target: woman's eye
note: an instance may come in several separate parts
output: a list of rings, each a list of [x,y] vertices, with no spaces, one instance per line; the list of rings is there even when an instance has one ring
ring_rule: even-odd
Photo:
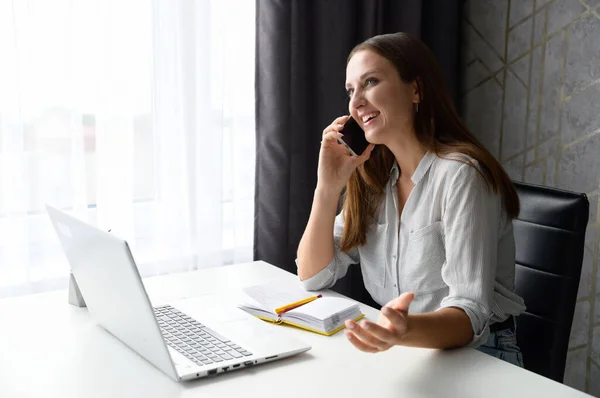
[[[351,96],[354,90],[352,89],[347,89],[346,92],[349,97]]]
[[[373,78],[368,78],[367,80],[366,78],[365,85],[367,85],[375,84],[379,81],[377,79]]]

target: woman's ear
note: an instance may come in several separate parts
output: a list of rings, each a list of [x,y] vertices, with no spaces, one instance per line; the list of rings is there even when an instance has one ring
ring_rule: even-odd
[[[412,85],[412,91],[413,97],[412,99],[413,103],[418,103],[422,101],[422,93],[421,88],[422,84],[420,78],[417,77],[417,78],[413,80]]]

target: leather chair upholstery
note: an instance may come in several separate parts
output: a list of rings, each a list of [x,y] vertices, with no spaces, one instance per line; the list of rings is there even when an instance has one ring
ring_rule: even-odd
[[[348,267],[348,271],[345,277],[336,281],[335,285],[330,289],[362,303],[370,306],[379,310],[381,309],[381,306],[373,300],[369,293],[364,286],[364,281],[359,264]]]
[[[516,250],[516,263],[515,285],[516,291],[524,300],[528,310],[517,318],[517,340],[523,354],[526,369],[559,382],[563,381],[568,346],[581,272],[584,251],[585,235],[589,214],[589,204],[586,195],[546,187],[514,182],[522,205],[519,217],[513,221]]]

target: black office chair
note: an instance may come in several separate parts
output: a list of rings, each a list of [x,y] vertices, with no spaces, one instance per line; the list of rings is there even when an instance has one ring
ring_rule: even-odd
[[[521,183],[515,183],[521,205],[521,211],[519,217],[513,221],[516,247],[516,291],[524,300],[528,310],[517,318],[517,340],[523,354],[526,369],[562,383],[564,374],[568,346],[583,261],[585,234],[589,216],[589,203],[585,194],[579,194],[552,188]]]
[[[362,276],[361,270],[359,265],[354,265],[349,267],[346,276],[336,282],[332,289],[333,290],[348,297],[377,309],[381,309],[380,305],[374,301],[364,286],[364,280]]]

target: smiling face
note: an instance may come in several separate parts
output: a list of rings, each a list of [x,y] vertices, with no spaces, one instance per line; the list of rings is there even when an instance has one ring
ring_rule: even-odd
[[[371,50],[361,50],[354,54],[347,65],[346,78],[346,89],[350,98],[349,105],[349,111],[352,117],[358,122],[365,132],[366,138],[371,143],[388,145],[398,138],[398,134],[404,132],[412,132],[415,103],[419,102],[418,89],[415,82],[404,83],[401,79],[397,70],[390,61]]]

